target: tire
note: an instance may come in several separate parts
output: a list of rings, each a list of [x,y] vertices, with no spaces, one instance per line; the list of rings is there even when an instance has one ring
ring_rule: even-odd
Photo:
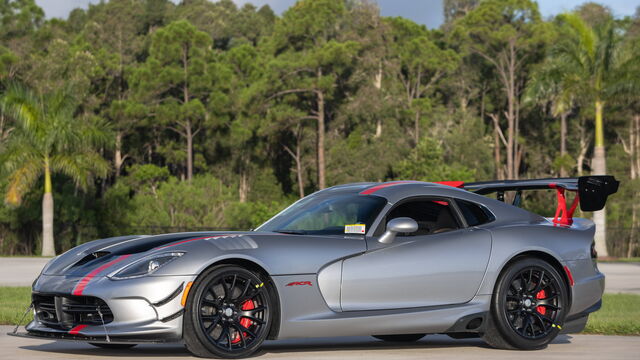
[[[275,311],[273,298],[274,290],[270,282],[261,275],[238,266],[223,265],[211,268],[198,277],[189,293],[185,308],[183,336],[187,349],[196,356],[233,359],[246,357],[257,351],[268,335]]]
[[[125,349],[129,349],[137,345],[138,344],[125,344],[97,343],[89,343],[90,345],[101,348],[115,350]]]
[[[495,348],[504,349],[536,350],[545,348],[559,333],[569,308],[568,288],[564,279],[553,266],[543,260],[536,258],[522,258],[509,265],[501,274],[497,281],[491,304],[491,315],[488,320],[483,338],[486,343]]]
[[[373,335],[374,338],[388,342],[414,342],[419,340],[425,336],[427,334],[400,334],[396,335]]]

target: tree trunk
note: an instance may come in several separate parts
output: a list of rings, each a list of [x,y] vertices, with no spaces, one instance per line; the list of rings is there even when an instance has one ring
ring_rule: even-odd
[[[193,175],[193,135],[191,125],[191,121],[187,119],[187,123],[185,129],[187,144],[187,181],[191,182]]]
[[[299,193],[300,198],[303,198],[305,195],[304,188],[303,173],[301,161],[300,147],[300,143],[299,139],[297,139],[296,146],[295,158],[296,166],[297,178]]]
[[[239,189],[239,201],[244,204],[247,200],[249,188],[248,183],[248,177],[246,173],[246,171],[241,171]]]
[[[119,131],[116,133],[115,146],[114,162],[115,172],[115,176],[116,178],[120,176],[121,172],[121,168],[123,163],[122,150],[122,133],[123,132]]]
[[[583,176],[583,171],[586,155],[589,145],[589,140],[586,133],[585,126],[584,122],[581,120],[579,127],[579,133],[580,151],[576,160],[576,164],[578,176]]]
[[[374,87],[380,91],[381,91],[382,83],[383,72],[382,71],[382,61],[380,61],[378,65],[378,70],[375,76],[374,83]],[[381,117],[378,113],[376,116],[376,128],[374,137],[378,138],[383,135],[382,134],[382,119]],[[380,94],[380,98],[382,98],[382,94]]]
[[[316,90],[317,98],[317,106],[318,110],[317,119],[318,123],[317,136],[317,152],[318,174],[318,186],[320,190],[326,188],[325,167],[325,109],[324,94],[322,90]],[[320,81],[322,74],[322,69],[318,68],[317,73],[318,81]]]
[[[606,175],[606,162],[603,129],[603,104],[601,101],[597,100],[595,104],[595,139],[594,156],[592,162],[592,175]],[[593,220],[596,226],[595,239],[596,249],[600,257],[604,257],[608,256],[606,237],[606,207],[601,210],[593,213]]]
[[[54,235],[53,230],[54,208],[54,202],[52,192],[51,175],[48,160],[47,158],[45,161],[45,177],[44,192],[42,204],[42,228],[43,232],[42,237],[42,256],[55,256]]]
[[[637,221],[637,210],[638,206],[637,202],[633,202],[632,207],[632,226],[630,231],[627,249],[627,258],[629,258],[633,257],[635,248],[636,225]]]
[[[566,121],[567,117],[567,113],[563,112],[560,116],[560,155],[563,160],[566,153],[566,140],[567,126]],[[563,162],[562,161],[560,169],[560,177],[567,177],[568,175],[567,171]]]
[[[415,139],[414,137],[415,146],[418,146],[420,138],[420,120],[421,114],[420,110],[416,110],[414,122],[414,133]]]
[[[494,124],[494,162],[495,166],[496,178],[499,180],[503,180],[502,171],[501,157],[500,144],[499,134],[498,131],[497,124]]]

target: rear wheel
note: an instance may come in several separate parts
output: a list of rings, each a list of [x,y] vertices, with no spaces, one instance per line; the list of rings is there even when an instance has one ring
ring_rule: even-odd
[[[258,274],[237,266],[223,266],[213,268],[197,279],[187,301],[183,336],[187,347],[195,356],[206,357],[235,358],[245,357],[256,351],[266,338],[268,334],[272,316],[272,302],[269,292],[269,283]]]
[[[398,334],[396,335],[373,335],[373,337],[384,341],[391,342],[412,342],[417,341],[424,337],[427,334]]]
[[[563,278],[553,266],[543,260],[535,258],[523,258],[510,265],[500,276],[492,299],[491,314],[483,339],[490,345],[497,348],[531,350],[541,349],[547,346],[558,334],[564,321],[568,307],[568,290]]]

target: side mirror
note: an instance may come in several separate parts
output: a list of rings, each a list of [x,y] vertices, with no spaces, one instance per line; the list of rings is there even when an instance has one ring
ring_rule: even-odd
[[[397,233],[410,233],[414,232],[418,230],[418,225],[416,221],[408,217],[401,217],[390,220],[387,224],[387,230],[377,241],[384,244],[391,244],[395,239]]]

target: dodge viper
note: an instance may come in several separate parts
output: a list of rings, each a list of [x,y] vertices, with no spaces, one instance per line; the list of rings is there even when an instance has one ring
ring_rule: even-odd
[[[497,181],[473,183],[400,181],[381,183],[357,183],[331,187],[302,198],[253,231],[240,232],[192,232],[149,236],[143,235],[108,238],[88,242],[50,260],[32,286],[32,321],[25,326],[26,332],[14,331],[11,335],[42,339],[83,341],[105,348],[126,348],[141,343],[182,342],[197,357],[244,358],[259,349],[264,340],[305,337],[370,335],[384,341],[415,341],[428,334],[444,333],[456,338],[479,337],[495,348],[532,350],[543,348],[560,333],[582,332],[589,314],[600,308],[605,276],[597,269],[593,221],[572,217],[579,204],[583,212],[603,209],[608,196],[616,192],[619,184],[611,175],[574,178]],[[557,193],[556,214],[548,219],[520,208],[524,191],[548,189]]]

